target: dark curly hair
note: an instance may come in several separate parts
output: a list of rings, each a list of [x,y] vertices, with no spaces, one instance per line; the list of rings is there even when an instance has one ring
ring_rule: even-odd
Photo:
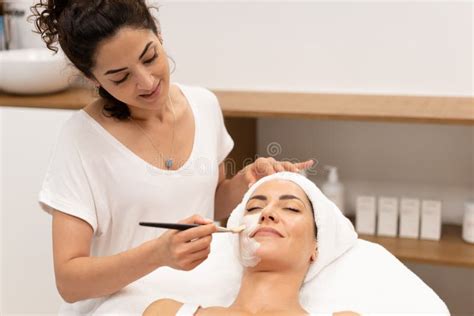
[[[47,47],[54,52],[58,52],[57,43],[68,58],[87,78],[93,78],[92,70],[95,65],[94,57],[98,46],[102,41],[113,36],[123,27],[132,27],[138,29],[148,29],[159,35],[159,23],[152,16],[144,0],[41,0],[31,7],[32,15],[37,31],[41,36]],[[130,117],[130,111],[127,105],[112,96],[104,88],[99,87],[99,95],[107,101],[103,111],[108,116],[123,120]]]

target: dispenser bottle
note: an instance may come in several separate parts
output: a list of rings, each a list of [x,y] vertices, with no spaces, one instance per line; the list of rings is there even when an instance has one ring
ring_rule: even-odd
[[[337,167],[331,166],[324,166],[329,172],[327,181],[322,185],[322,191],[331,201],[335,203],[342,213],[345,214],[344,209],[345,211],[344,198],[344,188],[343,184],[339,182],[338,176]]]

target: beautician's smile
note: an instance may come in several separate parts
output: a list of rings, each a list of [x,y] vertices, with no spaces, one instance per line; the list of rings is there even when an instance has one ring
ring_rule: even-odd
[[[148,94],[140,94],[139,96],[144,99],[148,101],[153,100],[160,94],[161,90],[161,84],[162,80],[159,81],[159,82],[153,90]]]

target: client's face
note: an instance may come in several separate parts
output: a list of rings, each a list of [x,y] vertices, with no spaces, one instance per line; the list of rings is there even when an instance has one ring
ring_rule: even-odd
[[[247,223],[252,222],[257,226],[250,231],[249,237],[260,244],[255,254],[260,258],[259,268],[266,267],[273,268],[277,266],[290,269],[297,268],[306,269],[316,256],[316,242],[314,228],[314,219],[309,201],[303,190],[294,182],[283,180],[272,180],[264,183],[258,187],[247,202],[244,219]]]

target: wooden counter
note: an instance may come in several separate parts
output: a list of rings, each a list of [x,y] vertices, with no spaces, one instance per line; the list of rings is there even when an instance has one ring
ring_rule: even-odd
[[[366,240],[380,244],[401,260],[420,263],[467,267],[474,268],[474,244],[470,244],[462,240],[462,231],[461,226],[455,225],[443,225],[442,230],[442,236],[440,241],[432,241],[415,239],[398,238],[361,235],[359,237]]]
[[[0,106],[26,107],[37,108],[64,109],[80,109],[95,99],[94,91],[92,90],[81,88],[72,88],[61,92],[53,94],[37,95],[19,95],[7,94],[0,92]]]
[[[225,91],[215,90],[214,92],[218,97],[225,116],[243,118],[262,118],[266,117],[347,120],[382,121],[414,122],[452,124],[474,124],[474,98],[464,97],[403,96],[375,95],[331,94],[267,92],[235,91]],[[47,108],[66,109],[80,109],[96,97],[93,91],[82,88],[73,88],[57,94],[38,96],[21,96],[9,95],[0,93],[0,106],[10,106]]]

